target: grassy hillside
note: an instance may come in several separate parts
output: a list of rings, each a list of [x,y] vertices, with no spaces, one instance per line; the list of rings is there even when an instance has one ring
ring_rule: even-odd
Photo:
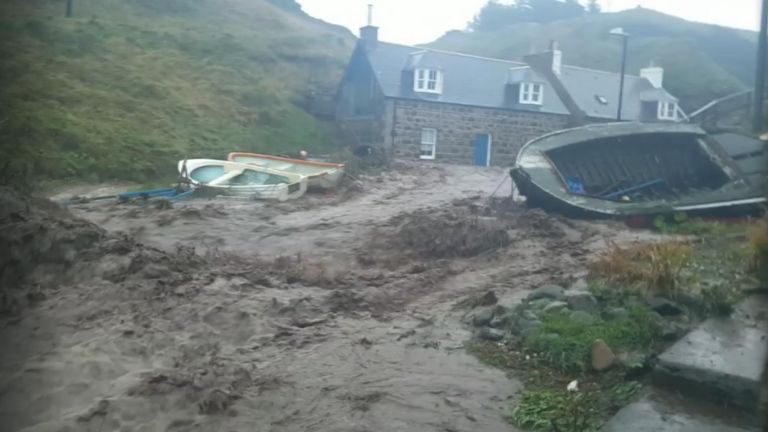
[[[322,151],[331,146],[329,128],[298,107],[312,91],[333,89],[355,42],[348,31],[307,17],[297,8],[290,8],[293,0],[74,0],[74,18],[64,18],[66,0],[3,0],[0,11],[0,148],[5,166],[1,174],[6,177],[32,172],[37,178],[101,180],[112,179],[144,180],[173,175],[177,159],[188,157],[221,157],[231,150],[289,151],[304,147]]]
[[[682,105],[689,110],[700,106],[717,97],[737,91],[751,85],[755,67],[756,35],[751,32],[692,22],[646,9],[639,8],[617,13],[594,14],[545,24],[530,23],[513,25],[491,32],[452,31],[433,43],[433,47],[496,57],[518,59],[531,51],[546,49],[550,40],[559,41],[566,64],[616,71],[620,69],[621,45],[619,40],[609,37],[608,33],[612,28],[621,27],[631,35],[627,70],[635,74],[652,60],[665,68],[665,87],[682,100]]]

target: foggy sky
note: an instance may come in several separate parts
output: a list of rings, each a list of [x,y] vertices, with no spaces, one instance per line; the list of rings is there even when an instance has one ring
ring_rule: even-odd
[[[451,29],[464,29],[473,16],[480,10],[487,0],[298,0],[306,12],[313,16],[329,22],[346,26],[357,35],[359,27],[366,23],[367,4],[374,4],[374,24],[380,27],[380,38],[386,41],[406,44],[429,43]],[[599,0],[604,11],[615,12],[639,5],[690,20],[717,24],[725,26],[756,30],[759,26],[759,0]]]

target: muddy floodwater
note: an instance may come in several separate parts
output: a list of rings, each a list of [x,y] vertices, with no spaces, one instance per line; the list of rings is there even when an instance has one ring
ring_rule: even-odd
[[[14,294],[4,299],[0,325],[0,431],[490,431],[516,430],[505,420],[522,388],[519,381],[479,362],[461,347],[471,335],[458,302],[493,289],[503,305],[512,305],[541,283],[567,283],[585,275],[585,264],[611,242],[624,243],[650,236],[615,223],[574,221],[531,210],[505,199],[512,190],[505,169],[404,164],[385,174],[361,178],[355,188],[279,204],[223,198],[195,199],[168,207],[147,203],[117,203],[111,200],[69,206],[68,212],[38,201],[18,203],[21,198],[4,193],[2,216],[13,222],[1,233],[5,242],[24,246],[14,259]]]

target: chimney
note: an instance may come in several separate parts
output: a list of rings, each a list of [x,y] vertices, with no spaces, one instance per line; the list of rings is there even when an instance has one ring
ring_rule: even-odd
[[[373,5],[369,4],[368,7],[368,14],[367,25],[360,28],[360,41],[367,50],[371,50],[375,49],[378,42],[378,27],[372,25],[373,17]]]
[[[559,50],[558,43],[553,40],[550,43],[550,48],[549,53],[551,57],[551,66],[552,70],[558,77],[561,73],[562,67],[562,51]]]
[[[664,71],[662,67],[656,66],[651,62],[650,66],[647,67],[640,70],[640,76],[646,79],[656,88],[661,88],[663,84]]]
[[[550,71],[556,76],[560,76],[562,68],[562,53],[558,47],[557,42],[551,40],[550,44],[550,48],[548,51],[531,54],[524,56],[524,61],[541,73],[545,71],[549,72]]]

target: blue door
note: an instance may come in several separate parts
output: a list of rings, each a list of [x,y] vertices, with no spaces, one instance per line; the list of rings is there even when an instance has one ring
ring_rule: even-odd
[[[480,166],[489,166],[490,164],[491,142],[491,138],[490,134],[478,134],[475,139],[474,156],[474,161],[475,165]]]

